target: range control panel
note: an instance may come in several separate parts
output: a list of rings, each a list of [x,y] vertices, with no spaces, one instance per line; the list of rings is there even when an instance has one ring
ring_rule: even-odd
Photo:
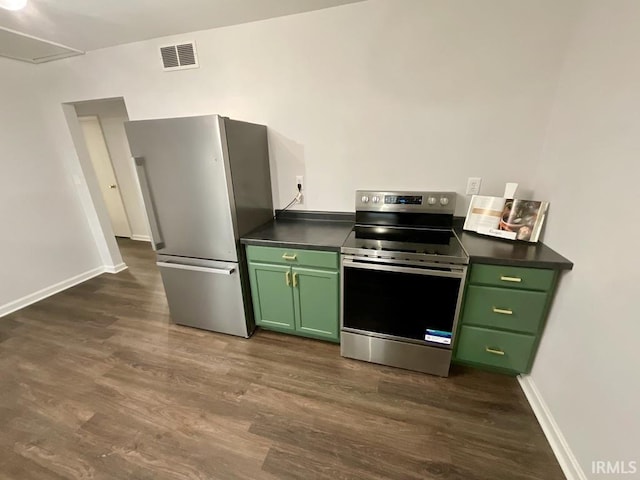
[[[386,191],[356,190],[356,210],[391,212],[395,211],[402,212],[428,212],[449,214],[453,214],[455,210],[456,192],[426,192]]]

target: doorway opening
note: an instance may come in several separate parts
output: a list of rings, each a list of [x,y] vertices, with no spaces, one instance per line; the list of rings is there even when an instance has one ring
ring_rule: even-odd
[[[129,120],[123,97],[79,102],[73,104],[80,124],[102,198],[106,206],[113,232],[116,237],[127,237],[135,240],[150,241],[142,199],[123,123]]]
[[[116,238],[150,242],[149,229],[141,193],[124,126],[125,122],[129,119],[127,110],[123,97],[66,103],[62,106],[78,156],[78,175],[74,174],[74,181],[79,189],[83,205],[99,251],[107,271],[119,271],[125,267]]]

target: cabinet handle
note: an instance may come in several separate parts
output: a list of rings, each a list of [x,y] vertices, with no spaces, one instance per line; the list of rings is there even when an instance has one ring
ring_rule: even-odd
[[[286,253],[282,255],[283,260],[292,261],[296,260],[297,254],[289,255]]]
[[[505,352],[501,350],[495,349],[489,348],[491,347],[487,347],[485,348],[486,352],[491,353],[497,355],[504,356],[505,354]]]
[[[296,287],[298,286],[297,276],[298,274],[294,272],[293,275],[293,286]]]
[[[287,271],[285,274],[285,281],[287,286],[289,286],[291,285],[290,272],[291,271]]]
[[[504,309],[493,307],[492,308],[493,312],[495,313],[509,315],[513,315],[513,311],[509,309]]]
[[[501,276],[500,279],[502,281],[513,282],[518,283],[522,282],[522,279],[518,277],[505,276]]]

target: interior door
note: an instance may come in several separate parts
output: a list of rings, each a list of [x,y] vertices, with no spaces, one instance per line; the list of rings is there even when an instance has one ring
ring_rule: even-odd
[[[218,116],[205,116],[125,122],[125,127],[132,154],[135,159],[138,176],[152,233],[153,244],[159,253],[179,256],[226,261],[237,261],[237,251],[230,205],[225,163],[225,154],[222,148]]]
[[[100,189],[106,205],[114,234],[120,237],[131,237],[131,231],[126,212],[107,146],[98,117],[96,116],[84,116],[79,118],[87,147]]]

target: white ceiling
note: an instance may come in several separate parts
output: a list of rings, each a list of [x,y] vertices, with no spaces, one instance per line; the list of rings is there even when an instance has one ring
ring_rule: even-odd
[[[41,63],[45,62],[82,54],[82,52],[52,43],[33,38],[13,31],[0,28],[0,56],[33,63]]]
[[[150,0],[30,0],[23,10],[16,12],[0,9],[0,26],[77,49],[86,51],[163,36],[244,23],[352,3],[363,0]]]

